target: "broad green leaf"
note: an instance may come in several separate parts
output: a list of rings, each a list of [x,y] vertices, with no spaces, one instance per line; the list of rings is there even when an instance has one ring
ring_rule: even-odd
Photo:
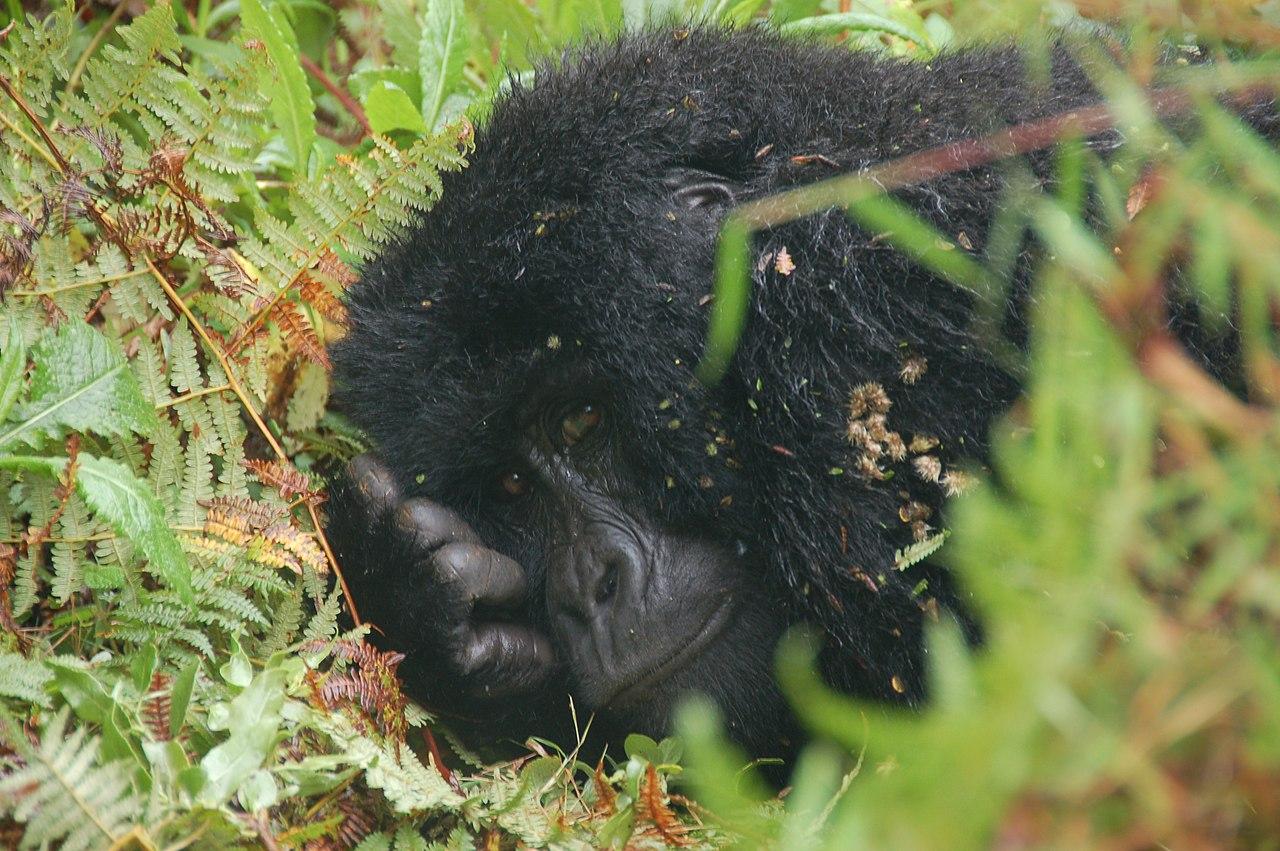
[[[89,431],[102,435],[149,434],[156,425],[154,409],[144,396],[120,349],[91,326],[81,322],[67,322],[55,331],[46,331],[31,352],[35,365],[26,402],[17,407],[16,422],[0,436],[0,448],[15,443],[35,444],[42,438],[59,438],[71,431]],[[0,382],[4,370],[12,367],[0,358]],[[0,393],[9,392],[6,385]]]
[[[883,15],[867,12],[844,12],[794,20],[782,25],[779,30],[785,35],[806,37],[834,35],[847,31],[860,32],[882,32],[897,36],[923,47],[930,47],[923,33]]]
[[[131,758],[144,766],[144,758],[140,746],[133,736],[124,710],[92,672],[68,660],[53,657],[47,663],[54,673],[54,687],[71,706],[78,717],[100,726],[102,731],[102,754],[105,760]]]
[[[163,508],[149,488],[118,461],[81,454],[77,457],[76,490],[91,510],[108,522],[117,533],[133,541],[147,558],[149,571],[179,593],[184,602],[192,603],[191,570],[185,555],[165,518]],[[0,469],[25,470],[59,477],[70,462],[67,457],[0,456]]]
[[[419,44],[420,74],[422,82],[422,115],[427,127],[434,129],[443,117],[443,109],[448,96],[454,92],[462,80],[462,73],[468,49],[465,10],[462,0],[430,0]]]
[[[315,107],[300,61],[298,48],[288,21],[278,7],[273,7],[269,13],[258,0],[241,0],[242,24],[248,33],[264,43],[274,74],[270,103],[276,121],[282,132],[286,146],[293,156],[296,177],[305,177],[312,146],[316,140]]]
[[[519,0],[473,0],[468,6],[474,18],[489,41],[500,45],[500,55],[492,68],[512,70],[529,67],[532,57],[545,54],[552,46],[534,11]],[[643,0],[628,0],[632,5],[652,9],[659,4],[657,0],[647,3]],[[491,84],[495,84],[505,77],[505,73],[489,74]],[[630,25],[637,26],[643,23],[645,18],[629,20]],[[483,60],[484,52],[476,54]]]
[[[817,12],[820,5],[819,0],[777,0],[771,5],[770,16],[773,21],[779,24],[785,24],[792,21],[812,16]]]
[[[146,693],[149,689],[152,676],[155,670],[158,654],[154,644],[149,643],[139,647],[130,663],[130,671],[135,689],[140,693]]]
[[[657,742],[649,736],[637,733],[626,736],[624,743],[624,752],[631,757],[637,757],[656,765],[662,764],[662,756]]]
[[[391,46],[391,62],[403,68],[417,69],[419,65],[419,41],[421,28],[414,0],[379,0],[378,4],[384,40]]]
[[[251,774],[240,786],[237,793],[241,804],[247,812],[257,812],[265,810],[275,805],[279,797],[280,789],[278,784],[271,773],[263,769],[259,769]]]
[[[5,421],[23,386],[23,374],[26,361],[26,348],[23,341],[20,323],[16,316],[10,315],[3,351],[0,355],[0,424]]]
[[[226,803],[248,778],[258,771],[275,747],[285,695],[285,673],[282,667],[272,666],[259,673],[243,691],[226,706],[226,728],[230,734],[227,739],[209,751],[200,764],[205,780],[200,792],[201,803],[214,808]]]
[[[364,100],[364,104],[366,115],[374,131],[380,134],[385,134],[394,130],[407,130],[417,133],[426,133],[429,129],[407,93],[399,86],[384,80],[376,83],[371,87]]]
[[[192,694],[196,677],[201,663],[197,659],[192,661],[178,673],[173,682],[170,693],[170,710],[169,727],[170,735],[176,738],[183,729],[186,713]]]
[[[139,547],[147,559],[149,570],[177,592],[185,602],[192,603],[191,570],[181,546],[166,522],[162,505],[149,488],[122,464],[114,460],[81,455],[76,480],[77,490],[91,509]]]
[[[743,27],[749,24],[764,4],[764,0],[740,0],[725,11],[721,18],[722,22],[734,27]]]
[[[334,4],[317,0],[290,0],[286,3],[277,3],[271,8],[274,15],[277,10],[286,15],[300,52],[314,56],[323,56],[334,36],[338,21]]]
[[[347,78],[347,87],[362,103],[370,91],[384,81],[403,90],[417,104],[415,98],[420,97],[421,87],[416,62],[412,70],[401,67],[393,67],[366,69],[354,72]]]

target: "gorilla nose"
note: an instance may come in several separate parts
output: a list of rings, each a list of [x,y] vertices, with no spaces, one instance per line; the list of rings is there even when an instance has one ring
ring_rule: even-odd
[[[587,624],[598,624],[608,621],[612,610],[634,595],[642,581],[643,559],[633,543],[618,540],[619,535],[599,534],[586,536],[574,547],[559,569],[555,569],[550,579],[552,593],[549,597],[553,613],[560,613]]]

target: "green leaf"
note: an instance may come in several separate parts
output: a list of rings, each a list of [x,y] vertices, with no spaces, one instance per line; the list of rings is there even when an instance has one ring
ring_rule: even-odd
[[[23,386],[23,373],[26,362],[26,349],[23,341],[19,319],[14,315],[9,315],[8,332],[5,340],[3,352],[0,356],[0,424],[5,421]]]
[[[241,784],[237,793],[241,804],[247,812],[257,812],[265,810],[275,805],[279,797],[280,791],[279,786],[270,772],[260,769],[254,772]]]
[[[81,455],[76,480],[77,490],[91,509],[139,547],[147,559],[150,571],[178,593],[183,601],[189,604],[194,602],[191,584],[191,569],[177,539],[165,520],[163,507],[155,495],[122,464],[110,459]]]
[[[167,524],[162,506],[153,493],[122,464],[113,460],[82,454],[77,457],[76,491],[89,507],[118,533],[134,542],[147,558],[149,571],[175,590],[186,603],[194,603],[191,581],[191,570],[185,555],[172,531]],[[58,477],[70,462],[66,457],[0,456],[0,469],[26,470]]]
[[[764,4],[764,0],[741,0],[724,11],[720,21],[734,27],[743,27],[749,24]]]
[[[29,400],[18,408],[17,419],[21,421],[0,436],[0,447],[16,443],[33,444],[43,437],[57,438],[69,431],[88,431],[107,436],[134,433],[148,435],[155,427],[157,422],[153,407],[145,398],[119,347],[84,322],[67,322],[55,331],[46,331],[31,352],[35,365],[29,389]],[[21,369],[5,362],[14,347],[7,345],[4,359],[0,359],[0,382],[6,369]],[[0,384],[0,394],[8,395],[10,386]]]
[[[171,687],[170,696],[170,708],[169,729],[171,737],[177,737],[183,728],[187,709],[189,705],[200,663],[198,659],[194,659],[183,669],[175,677]]]
[[[407,93],[400,87],[383,79],[375,83],[370,89],[364,100],[366,115],[374,131],[380,134],[385,134],[393,130],[407,130],[417,133],[426,133],[429,129]]]
[[[356,71],[349,75],[346,81],[348,88],[362,103],[367,96],[369,91],[384,81],[402,89],[412,100],[421,93],[421,85],[417,70],[418,66],[416,60],[412,70],[399,67],[373,68]],[[415,100],[415,112],[418,108]]]
[[[462,72],[468,49],[465,10],[462,0],[430,0],[419,45],[420,73],[422,84],[422,115],[427,127],[434,129],[443,117],[442,112],[447,97],[455,91],[462,79]]]
[[[650,737],[644,734],[634,733],[627,736],[624,742],[624,751],[628,756],[642,759],[650,763],[657,765],[662,763],[662,756],[658,743]]]
[[[157,660],[157,651],[155,645],[151,643],[147,643],[138,648],[130,664],[130,671],[135,689],[140,693],[144,693],[148,691]]]
[[[271,107],[288,149],[293,156],[295,175],[305,177],[312,147],[316,140],[315,106],[300,61],[298,48],[291,28],[279,6],[274,7],[268,12],[258,0],[241,0],[242,23],[247,32],[264,43],[275,77],[272,83]]]
[[[144,765],[140,744],[134,739],[124,710],[91,671],[85,669],[72,660],[53,657],[47,663],[53,671],[56,689],[69,703],[78,717],[100,726],[103,734],[101,753],[105,761],[130,758]]]
[[[200,764],[205,781],[200,793],[200,802],[211,807],[221,806],[260,768],[275,747],[285,695],[285,670],[275,665],[264,670],[255,677],[248,687],[226,706],[225,726],[230,732],[228,739],[210,750]]]
[[[886,195],[871,195],[857,200],[848,207],[848,215],[871,233],[889,233],[888,240],[921,264],[953,284],[987,298],[997,290],[996,283],[989,281],[985,268],[960,246],[960,235],[944,233],[915,210],[897,199]]]
[[[779,24],[783,24],[812,16],[817,12],[820,5],[819,0],[775,0],[770,9],[770,16],[773,21]]]
[[[883,32],[908,40],[922,47],[930,47],[924,34],[883,15],[866,12],[845,12],[800,19],[791,21],[782,25],[779,31],[785,35],[806,37],[836,35],[846,31],[861,32]]]

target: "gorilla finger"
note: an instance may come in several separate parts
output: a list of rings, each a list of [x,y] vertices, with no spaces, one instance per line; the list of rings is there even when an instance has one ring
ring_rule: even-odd
[[[350,461],[347,468],[347,475],[357,489],[370,513],[380,516],[393,509],[399,501],[399,489],[389,468],[385,465],[372,453],[364,453]]]
[[[505,697],[530,692],[543,684],[555,667],[555,655],[549,640],[539,632],[525,625],[500,623],[486,623],[476,627],[457,659],[462,674],[478,683],[483,683],[483,695],[489,697]]]
[[[432,551],[450,543],[463,542],[480,544],[479,540],[468,524],[452,511],[437,503],[423,498],[414,498],[402,502],[396,514],[396,525],[400,532],[412,539],[417,546]]]
[[[527,589],[526,573],[518,563],[496,551],[476,543],[460,542],[443,545],[432,557],[440,580],[449,584],[466,599],[471,606],[479,605],[502,609],[509,609],[520,605],[524,600]]]

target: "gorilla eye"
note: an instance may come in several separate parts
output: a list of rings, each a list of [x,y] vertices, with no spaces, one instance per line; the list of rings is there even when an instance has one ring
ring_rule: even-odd
[[[516,470],[510,470],[499,476],[497,483],[501,496],[507,499],[516,499],[527,494],[530,489],[530,483],[528,477]]]
[[[599,408],[589,403],[580,403],[570,408],[561,421],[561,435],[563,443],[566,447],[570,447],[580,442],[599,425],[602,419],[602,414]]]

